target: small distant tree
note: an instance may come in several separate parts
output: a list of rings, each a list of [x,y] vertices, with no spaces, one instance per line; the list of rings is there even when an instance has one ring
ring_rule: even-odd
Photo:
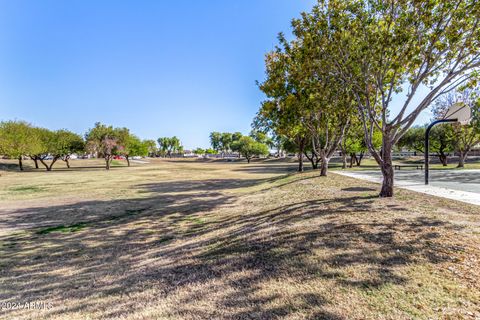
[[[211,132],[210,135],[210,142],[212,149],[218,152],[221,150],[221,142],[222,134],[219,132]]]
[[[223,133],[222,133],[220,141],[221,142],[221,146],[222,156],[226,153],[228,153],[232,148],[233,136],[231,133],[225,132]]]
[[[174,135],[171,139],[170,151],[170,155],[172,153],[182,153],[184,149],[179,138],[175,136]]]
[[[212,148],[209,148],[205,150],[205,154],[215,155],[219,152],[218,151]]]
[[[85,135],[85,139],[87,142],[87,148],[90,152],[95,153],[99,156],[105,158],[106,169],[109,171],[113,157],[118,151],[121,147],[115,130],[112,126],[107,126],[98,122],[97,121],[94,128],[90,129]]]
[[[44,156],[40,156],[39,159],[45,167],[47,171],[51,171],[55,163],[59,160],[61,160],[65,162],[68,168],[70,168],[69,162],[71,155],[75,153],[81,152],[85,149],[85,144],[81,136],[70,131],[66,130],[58,130],[51,132],[44,132],[44,139],[47,139],[44,141],[46,148],[47,152],[52,158],[51,162],[47,163]]]
[[[240,140],[236,142],[236,147],[242,155],[246,158],[248,163],[250,163],[251,159],[254,157],[264,155],[268,155],[269,151],[268,146],[262,143],[260,143],[256,141],[252,138],[247,136],[243,136]]]
[[[137,136],[129,134],[125,141],[125,143],[124,147],[121,152],[125,157],[127,161],[127,165],[130,166],[130,157],[139,156],[147,156],[149,152],[148,146],[144,141],[142,142]]]
[[[164,157],[166,156],[171,157],[173,153],[182,152],[183,148],[180,141],[178,137],[174,136],[170,138],[168,137],[164,137],[160,138],[157,140],[159,144],[161,153]]]
[[[446,124],[441,124],[432,128],[430,135],[430,151],[436,153],[436,155],[443,166],[447,166],[449,153],[453,151],[451,136],[449,135],[450,125]],[[417,152],[424,153],[425,138],[426,126],[416,126],[409,129],[398,142],[398,147]]]
[[[357,132],[349,128],[346,133],[341,142],[339,146],[342,154],[342,169],[346,169],[347,165],[347,156],[350,155],[350,163],[349,167],[352,168],[354,162],[357,158],[357,153],[361,154],[361,158],[363,158],[362,142],[363,138],[356,134]]]
[[[33,133],[31,124],[21,121],[7,121],[5,122],[0,122],[0,153],[14,159],[18,159],[19,163],[19,168],[22,172],[24,170],[22,161],[22,157],[32,153],[32,148],[35,147],[36,142],[36,138]]]
[[[364,138],[363,130],[358,122],[354,122],[347,130],[343,139],[339,146],[342,153],[342,157],[343,163],[342,168],[346,168],[347,164],[346,157],[350,155],[350,162],[349,167],[352,168],[354,164],[357,166],[361,166],[362,161],[365,155],[368,151],[368,148]],[[372,144],[377,148],[379,148],[382,142],[382,136],[380,131],[376,130],[372,135]]]
[[[48,166],[44,161],[49,155],[53,148],[54,133],[50,130],[45,128],[33,127],[31,131],[35,140],[30,144],[31,148],[28,157],[34,161],[35,167],[37,170],[39,167],[39,161],[45,166],[48,171]]]
[[[162,157],[166,157],[169,148],[170,142],[170,138],[166,137],[161,137],[160,139],[159,137],[157,141],[159,145],[159,150],[160,154]]]
[[[153,157],[156,156],[158,148],[156,142],[153,140],[144,140],[143,142],[148,151],[148,155],[149,157]]]
[[[204,155],[206,153],[204,149],[200,148],[196,148],[193,152],[194,154],[199,155]]]
[[[425,152],[424,151],[424,139],[426,130],[424,126],[414,126],[409,129],[402,137],[399,141],[397,145],[398,149],[404,149],[421,153]]]
[[[237,142],[243,137],[242,133],[240,132],[236,132],[232,134],[232,141],[230,145],[230,148],[232,152],[238,152],[238,157],[240,158],[241,154],[240,156],[239,150],[236,149]]]
[[[65,162],[68,168],[70,168],[70,164],[69,161],[72,155],[82,153],[85,151],[85,142],[81,136],[75,133],[71,132],[67,130],[61,130],[57,133],[60,137],[57,152],[61,156],[61,160]]]

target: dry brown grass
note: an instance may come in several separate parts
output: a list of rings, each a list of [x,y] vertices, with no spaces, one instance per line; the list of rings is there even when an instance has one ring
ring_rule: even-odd
[[[72,162],[77,167],[69,171],[37,172],[3,172],[0,178],[0,302],[48,301],[54,306],[48,310],[3,310],[0,314],[3,318],[34,319],[85,319],[90,318],[155,319],[473,319],[480,316],[480,286],[478,280],[480,265],[480,208],[401,190],[394,199],[379,199],[376,185],[332,174],[327,178],[319,178],[315,172],[294,175],[295,165],[278,162],[234,163],[154,160],[151,164],[105,171],[100,168],[77,168],[102,163],[94,161]]]

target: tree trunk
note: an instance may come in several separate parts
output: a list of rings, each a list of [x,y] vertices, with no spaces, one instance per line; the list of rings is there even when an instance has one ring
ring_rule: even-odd
[[[461,151],[459,157],[459,161],[457,167],[458,168],[464,168],[465,164],[465,161],[467,157],[468,153],[469,152],[465,152]]]
[[[302,172],[304,171],[303,160],[303,152],[299,152],[298,155],[298,161],[299,163],[298,168],[298,172]]]
[[[40,159],[39,159],[42,164],[43,164],[47,171],[49,171],[52,169],[48,167],[50,166],[46,163],[45,162],[41,157]]]
[[[39,169],[38,160],[39,159],[35,156],[36,157],[30,157],[32,161],[33,160],[35,165],[35,169]]]
[[[247,157],[247,163],[250,163],[251,159],[250,157]]]
[[[350,156],[350,163],[349,167],[352,168],[353,168],[354,163],[356,163],[356,155],[355,153],[351,153]]]
[[[106,168],[106,170],[110,170],[110,156],[105,156]]]
[[[392,150],[392,146],[390,142],[385,140],[386,139],[390,140],[388,136],[384,138],[384,141],[381,153],[382,153],[382,160],[381,169],[383,177],[382,190],[381,188],[380,197],[393,197],[394,193],[394,188],[393,190],[394,182],[394,169],[392,163],[392,155],[391,157]]]
[[[345,152],[342,152],[342,169],[346,169],[347,167],[347,156]]]
[[[66,158],[62,160],[65,161],[68,169],[69,167],[70,169],[69,156],[66,156],[68,157],[64,157]]]
[[[318,167],[318,160],[316,160],[315,155],[313,152],[311,157],[310,158],[307,152],[304,152],[305,157],[311,162],[312,168],[314,170],[316,170]]]
[[[446,155],[442,152],[438,155],[440,162],[441,162],[443,166],[447,166],[448,164],[448,162],[447,155]]]
[[[358,158],[355,155],[355,158],[357,166],[361,166],[361,163],[364,156],[364,152],[361,152]]]
[[[130,167],[130,163],[129,156],[126,156],[127,166]]]
[[[58,160],[58,157],[56,157],[52,159],[52,161],[50,165],[47,169],[47,171],[51,171],[55,162]]]
[[[22,158],[21,156],[18,158],[19,162],[19,170],[22,171],[24,170],[23,165]]]
[[[321,169],[320,176],[327,176],[328,174],[328,166],[330,159],[331,158],[326,157],[322,157],[321,165]]]

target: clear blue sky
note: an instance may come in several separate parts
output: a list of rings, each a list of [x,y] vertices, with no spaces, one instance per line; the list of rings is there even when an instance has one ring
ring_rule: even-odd
[[[290,19],[311,8],[316,0],[172,0],[140,1],[88,0],[0,0],[0,120],[17,119],[53,129],[67,128],[82,134],[97,121],[118,126],[125,126],[142,138],[178,135],[186,148],[209,145],[209,131],[239,131],[248,134],[252,120],[263,97],[254,82],[264,78],[264,54],[275,47],[278,32],[290,33]]]

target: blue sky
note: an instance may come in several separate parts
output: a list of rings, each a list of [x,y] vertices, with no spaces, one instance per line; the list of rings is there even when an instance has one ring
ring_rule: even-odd
[[[315,0],[162,0],[155,1],[72,0],[0,0],[0,120],[19,119],[53,129],[66,128],[82,134],[97,121],[118,126],[126,126],[142,138],[178,135],[186,148],[209,146],[208,136],[211,131],[240,131],[246,134],[263,97],[254,82],[264,78],[264,54],[275,47],[277,32],[290,32],[290,19],[313,6]]]

